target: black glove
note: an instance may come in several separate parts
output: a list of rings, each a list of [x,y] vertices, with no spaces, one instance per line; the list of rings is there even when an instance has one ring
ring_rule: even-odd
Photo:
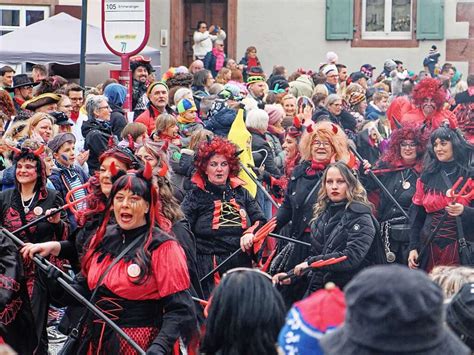
[[[271,186],[271,181],[272,177],[271,174],[265,171],[261,174],[261,176],[260,177],[262,181],[266,183],[269,186]]]
[[[163,349],[163,347],[158,344],[153,343],[147,350],[146,353],[146,355],[165,355],[166,353],[165,349]]]
[[[61,277],[62,274],[61,274],[60,270],[52,265],[48,265],[48,269],[46,270],[47,278],[52,281],[57,281],[58,278]]]
[[[284,195],[284,190],[278,184],[274,184],[271,188],[272,193],[275,197],[279,199],[283,197]]]

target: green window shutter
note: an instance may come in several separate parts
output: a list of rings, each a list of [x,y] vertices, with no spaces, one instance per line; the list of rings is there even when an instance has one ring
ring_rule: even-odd
[[[354,8],[353,0],[326,0],[326,40],[349,40],[353,39],[353,6]]]
[[[440,40],[444,39],[444,0],[417,0],[417,10],[416,39],[421,40]]]

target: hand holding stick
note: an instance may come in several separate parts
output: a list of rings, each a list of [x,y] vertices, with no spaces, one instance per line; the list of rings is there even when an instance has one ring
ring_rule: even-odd
[[[33,226],[46,219],[48,219],[57,214],[69,208],[76,215],[74,206],[80,203],[85,201],[88,197],[87,195],[79,199],[75,200],[70,200],[74,192],[81,188],[86,188],[84,187],[89,185],[88,184],[82,185],[71,190],[70,190],[66,196],[66,200],[69,200],[69,202],[57,209],[44,214],[44,215],[34,220],[19,228],[11,233],[16,234]]]
[[[325,260],[320,260],[316,261],[309,265],[309,267],[304,270],[300,273],[300,276],[304,275],[308,273],[313,269],[335,264],[346,260],[348,256],[343,256],[336,258],[332,258]],[[279,277],[278,282],[280,282],[288,279],[298,277],[296,276],[294,269],[289,271],[286,275]]]

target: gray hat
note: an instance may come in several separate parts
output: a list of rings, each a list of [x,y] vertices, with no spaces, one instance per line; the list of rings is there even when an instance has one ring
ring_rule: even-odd
[[[384,70],[390,72],[396,69],[397,65],[395,61],[391,59],[387,59],[384,63]]]
[[[71,133],[58,133],[52,140],[48,142],[48,147],[55,153],[59,150],[61,146],[67,142],[71,142],[75,144],[76,140],[75,136]]]
[[[354,277],[345,289],[347,309],[345,322],[342,327],[328,334],[321,339],[321,344],[325,355],[340,354],[356,354],[360,355],[397,353],[395,354],[442,355],[446,354],[469,355],[470,351],[455,334],[444,325],[443,296],[441,289],[429,279],[426,273],[399,265],[387,265],[367,268]]]

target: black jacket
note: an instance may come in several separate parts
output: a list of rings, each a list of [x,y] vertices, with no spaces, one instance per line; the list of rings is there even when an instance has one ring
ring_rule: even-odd
[[[370,140],[369,133],[367,129],[365,129],[358,134],[357,135],[356,140],[356,144],[357,150],[364,159],[368,160],[370,164],[375,164],[380,157],[381,153],[379,146],[373,145]]]
[[[330,203],[326,209],[311,226],[311,252],[313,256],[307,259],[308,263],[320,260],[348,256],[345,261],[313,271],[310,287],[311,292],[324,287],[325,283],[332,281],[342,289],[355,275],[364,268],[376,263],[375,251],[372,247],[374,239],[378,227],[369,207],[359,202],[352,202],[346,207],[347,201],[336,203]]]
[[[376,175],[382,183],[407,213],[412,203],[412,198],[416,189],[416,182],[420,174],[413,168],[408,167],[405,169],[386,172]],[[396,218],[403,216],[402,212],[396,207],[385,193],[379,189],[379,187],[370,176],[363,176],[362,180],[367,191],[377,191],[379,194],[379,207],[377,211],[377,219],[381,222]],[[389,168],[384,164],[378,166],[375,170],[376,173],[378,168],[382,169]],[[404,181],[407,188],[402,187]]]
[[[250,132],[252,136],[252,153],[254,161],[255,167],[265,166],[265,171],[274,177],[277,178],[281,176],[281,172],[276,165],[274,156],[273,151],[270,146],[266,139],[264,134],[261,134],[250,129]]]
[[[107,150],[109,138],[111,137],[112,133],[110,125],[108,122],[99,121],[90,117],[88,121],[83,122],[81,130],[83,136],[85,140],[84,145],[84,149],[90,151],[88,162],[89,170],[91,177],[95,171],[99,169],[100,165],[99,158],[102,153]]]
[[[215,134],[226,138],[236,117],[237,113],[235,110],[225,107],[216,113],[209,119],[205,123],[205,128],[211,131]]]
[[[125,111],[120,107],[111,103],[110,102],[110,106],[112,110],[110,117],[110,123],[112,130],[113,134],[120,140],[122,131],[127,124],[127,119],[125,113]]]
[[[348,112],[344,110],[337,116],[330,113],[326,108],[322,108],[322,109],[318,111],[313,114],[312,119],[315,122],[323,121],[324,120],[328,120],[335,124],[341,126],[350,139],[353,139],[353,135],[355,135],[355,133],[357,122],[353,116]]]
[[[191,285],[190,290],[193,296],[200,298],[204,298],[203,292],[199,280],[197,269],[196,244],[196,240],[187,221],[184,219],[173,224],[172,231],[174,235],[182,247],[186,255],[187,263],[190,277]]]

